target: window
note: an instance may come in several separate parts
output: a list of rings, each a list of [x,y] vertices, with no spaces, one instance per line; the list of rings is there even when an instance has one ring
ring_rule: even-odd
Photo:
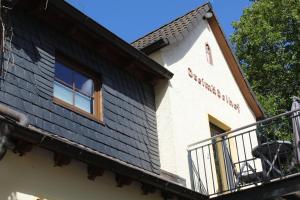
[[[210,65],[213,65],[212,54],[211,49],[208,43],[206,43],[205,46],[206,55],[207,61]]]
[[[71,62],[66,59],[61,59],[59,56],[56,60],[55,65],[54,93],[54,102],[66,107],[74,111],[92,118],[102,121],[101,96],[100,86],[100,81],[93,76],[82,68],[80,68],[75,64]]]

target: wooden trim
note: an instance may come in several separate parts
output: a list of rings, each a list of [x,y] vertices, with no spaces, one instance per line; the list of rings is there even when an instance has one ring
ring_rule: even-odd
[[[224,153],[223,145],[221,141],[222,141],[222,137],[219,137],[215,138],[216,142],[215,149],[216,147],[217,158],[212,159],[214,160],[217,159],[219,163],[219,168],[217,169],[216,163],[215,165],[216,175],[218,170],[219,172],[220,177],[217,176],[216,178],[220,192],[225,191],[229,189],[229,185],[227,181],[227,173],[225,160]],[[211,127],[212,129],[211,125],[212,125],[219,129],[223,131],[223,133],[231,130],[231,128],[227,125],[214,117],[208,114],[209,122],[210,132],[212,135]]]
[[[209,122],[218,127],[226,132],[230,131],[231,130],[230,126],[229,126],[225,123],[221,121],[209,114],[208,115]]]
[[[103,122],[103,104],[102,87],[101,89],[102,85],[101,82],[99,80],[95,80],[95,91],[94,95],[95,103],[95,110],[99,111],[94,114],[96,114],[96,118],[102,122]],[[97,98],[97,102],[96,100]]]
[[[240,67],[228,43],[227,42],[222,30],[221,29],[215,16],[215,14],[212,18],[208,19],[208,22],[213,33],[221,50],[230,69],[233,75],[235,80],[241,91],[247,103],[255,115],[256,119],[260,119],[264,118],[264,114],[261,107],[260,106],[253,94],[250,87],[245,79],[243,75]]]
[[[104,125],[103,118],[103,109],[102,92],[101,87],[102,89],[102,83],[100,79],[100,78],[95,75],[96,73],[88,69],[87,68],[87,67],[83,68],[83,66],[72,60],[66,56],[65,56],[60,53],[56,52],[56,56],[55,59],[65,65],[65,67],[72,69],[72,70],[81,74],[91,79],[92,79],[94,86],[94,90],[92,96],[90,96],[93,100],[93,113],[90,113],[83,110],[58,98],[57,97],[53,97],[53,102],[70,110],[77,113],[82,115],[90,119],[98,122],[103,125]],[[74,90],[74,84],[72,90]]]

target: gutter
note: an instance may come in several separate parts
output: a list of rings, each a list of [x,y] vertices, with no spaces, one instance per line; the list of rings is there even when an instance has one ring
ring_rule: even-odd
[[[9,107],[3,104],[0,104],[0,115],[5,116],[14,120],[18,122],[16,123],[19,124],[21,126],[27,127],[29,124],[29,123],[28,119],[26,115],[13,109],[12,109]]]
[[[2,160],[6,153],[9,148],[13,148],[14,146],[12,142],[10,141],[9,134],[11,133],[12,129],[12,127],[7,125],[8,124],[0,124],[0,129],[1,127],[0,134],[0,161]],[[3,104],[0,104],[0,115],[7,117],[14,120],[19,125],[25,127],[27,127],[29,124],[27,116],[25,115],[24,114],[12,109],[9,107]]]
[[[180,199],[197,200],[209,200],[208,196],[199,193],[182,186],[174,182],[165,179],[157,175],[127,163],[99,152],[87,147],[71,141],[65,138],[42,130],[32,126],[24,126],[17,122],[12,121],[5,118],[0,118],[0,124],[6,124],[13,127],[15,131],[10,132],[10,136],[18,140],[24,141],[50,151],[55,152],[87,164],[88,165],[96,166],[114,173],[122,175],[140,183],[144,186],[149,186],[161,191],[163,195],[165,193],[171,196],[176,196]]]
[[[167,39],[160,39],[151,44],[147,46],[140,50],[141,51],[145,53],[146,55],[150,55],[151,53],[155,52],[160,49],[169,45],[169,41],[168,43]]]

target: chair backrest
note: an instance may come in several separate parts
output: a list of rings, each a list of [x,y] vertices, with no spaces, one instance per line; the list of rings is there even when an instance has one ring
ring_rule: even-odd
[[[300,111],[296,112],[295,112],[292,117],[293,135],[294,138],[295,152],[297,160],[296,162],[299,164],[300,164]],[[300,109],[300,99],[296,97],[293,97],[293,101],[292,105],[291,110],[296,110]]]
[[[236,182],[235,180],[238,175],[238,173],[232,159],[231,154],[229,151],[226,141],[225,139],[222,143],[223,143],[223,147],[224,157],[227,169],[227,177],[229,185],[229,189],[237,188],[236,187]]]

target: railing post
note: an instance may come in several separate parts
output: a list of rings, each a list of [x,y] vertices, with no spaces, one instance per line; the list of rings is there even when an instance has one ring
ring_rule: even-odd
[[[193,163],[192,159],[191,152],[192,151],[188,150],[188,157],[189,171],[190,175],[191,189],[195,191],[195,186],[194,182],[195,184],[194,179],[193,172],[192,161]]]
[[[260,132],[261,128],[261,124],[257,124],[256,129],[257,140],[258,146],[261,146],[262,142],[261,142],[263,134],[262,136],[262,133]],[[267,177],[266,168],[267,170],[266,164],[263,160],[259,159],[261,160],[262,168],[263,177],[263,181],[267,181],[265,180]]]

